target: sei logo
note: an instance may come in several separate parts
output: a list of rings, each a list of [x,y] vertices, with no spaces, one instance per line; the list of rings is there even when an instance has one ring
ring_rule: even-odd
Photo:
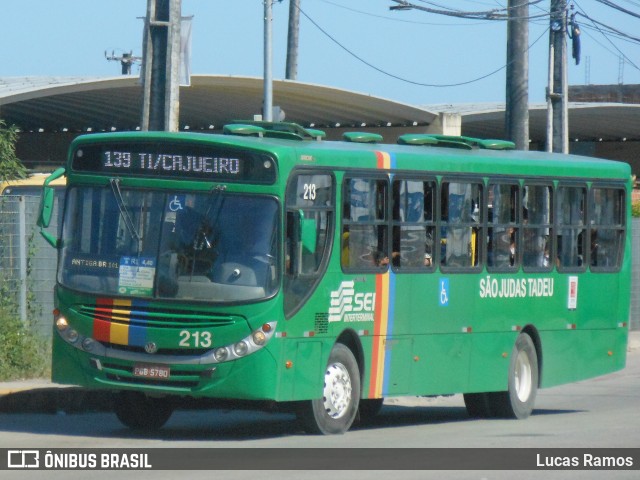
[[[353,281],[343,281],[338,290],[331,292],[331,301],[329,311],[329,322],[335,322],[340,321],[349,322],[374,321],[375,301],[376,294],[372,292],[360,293],[355,293]]]

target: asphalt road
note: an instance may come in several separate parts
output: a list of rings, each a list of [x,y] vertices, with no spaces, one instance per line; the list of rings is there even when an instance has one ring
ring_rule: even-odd
[[[333,466],[332,448],[510,448],[553,449],[576,448],[586,449],[605,448],[640,448],[640,419],[638,403],[640,396],[640,348],[629,352],[627,367],[623,371],[586,381],[540,391],[533,416],[526,420],[475,420],[468,417],[461,397],[388,399],[378,417],[340,436],[309,436],[300,431],[294,417],[288,414],[220,409],[176,412],[164,428],[153,434],[135,433],[121,426],[113,414],[104,412],[70,414],[16,413],[0,414],[0,448],[13,449],[96,448],[130,448],[209,449],[236,448],[247,449],[239,467],[261,468],[253,463],[251,448],[277,448],[282,456],[296,455],[295,448],[309,448],[326,461],[326,466]],[[191,479],[210,478],[294,479],[298,480],[336,478],[361,479],[369,478],[418,479],[432,478],[445,479],[554,479],[639,478],[638,471],[533,470],[529,471],[438,471],[426,470],[385,472],[370,470],[346,471],[293,470],[218,471],[190,470],[179,475]],[[178,476],[174,470],[106,471],[74,472],[64,471],[0,472],[2,478],[44,478],[48,480],[75,478],[136,478],[173,479]]]

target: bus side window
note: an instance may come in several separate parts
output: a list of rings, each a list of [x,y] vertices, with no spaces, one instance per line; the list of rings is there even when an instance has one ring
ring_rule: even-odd
[[[590,230],[589,239],[590,244],[589,249],[589,262],[592,271],[612,271],[620,268],[623,251],[625,227],[625,213],[624,205],[625,193],[623,189],[614,188],[591,187],[589,201],[589,226]]]
[[[490,209],[487,245],[487,266],[490,271],[514,271],[519,265],[518,253],[520,249],[519,241],[518,214],[518,192],[519,188],[517,184],[489,184],[489,201]]]
[[[478,182],[443,182],[441,190],[441,203],[442,207],[441,216],[442,234],[440,265],[446,268],[473,268],[479,266],[480,244],[483,206],[482,184]]]
[[[586,223],[585,219],[586,211],[586,187],[560,186],[557,190],[557,197],[556,208],[557,212],[556,219],[558,227],[556,231],[557,264],[559,271],[574,270],[583,270],[586,266],[585,262],[586,250]]]
[[[392,188],[393,213],[392,248],[391,264],[393,268],[399,271],[408,270],[432,270],[435,266],[433,261],[434,251],[435,225],[435,181],[395,179]]]
[[[367,271],[386,270],[390,262],[387,235],[387,212],[388,183],[386,178],[358,178],[345,178],[343,194],[343,228],[341,238],[341,263],[344,270],[353,271]]]
[[[522,243],[522,263],[525,271],[548,271],[554,267],[551,238],[553,222],[552,212],[553,197],[551,185],[537,185],[525,184],[523,189],[522,208],[522,222],[523,226]]]

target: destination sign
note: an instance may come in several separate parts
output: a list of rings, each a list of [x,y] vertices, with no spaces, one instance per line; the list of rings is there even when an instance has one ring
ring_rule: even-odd
[[[216,146],[211,147],[202,145],[167,143],[116,143],[106,143],[98,145],[81,146],[75,150],[72,165],[74,171],[124,175],[137,175],[170,178],[187,178],[216,181],[262,183],[274,183],[276,176],[275,161],[269,156],[262,153]]]

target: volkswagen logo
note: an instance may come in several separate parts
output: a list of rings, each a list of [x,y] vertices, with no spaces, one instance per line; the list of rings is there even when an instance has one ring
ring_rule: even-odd
[[[158,347],[156,343],[154,342],[148,342],[145,346],[144,348],[147,353],[150,354],[154,354],[158,351]]]

